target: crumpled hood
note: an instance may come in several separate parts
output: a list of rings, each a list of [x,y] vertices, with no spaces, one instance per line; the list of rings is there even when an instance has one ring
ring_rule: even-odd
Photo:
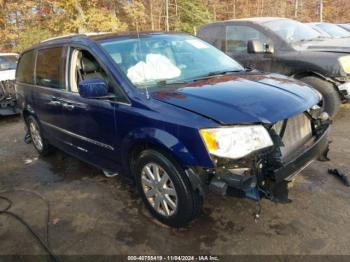
[[[4,71],[0,71],[0,81],[10,80],[14,80],[15,78],[15,74],[16,70],[2,70]]]
[[[160,91],[152,93],[152,98],[177,106],[210,118],[222,124],[272,123],[276,122],[305,111],[319,102],[319,97],[314,91],[305,84],[280,75],[272,74],[268,75],[256,74],[236,74],[232,75],[220,76],[198,81],[172,91]]]
[[[322,52],[333,52],[346,53],[350,53],[350,38],[337,38],[339,39],[333,38],[329,38],[331,39],[326,39],[318,41],[310,41],[302,43],[299,44],[294,46],[296,49],[301,50],[317,51]]]

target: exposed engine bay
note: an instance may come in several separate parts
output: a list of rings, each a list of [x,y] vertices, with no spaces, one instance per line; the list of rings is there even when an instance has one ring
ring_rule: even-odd
[[[213,158],[217,168],[204,171],[205,183],[210,186],[204,188],[222,195],[230,195],[238,197],[246,197],[255,200],[259,200],[264,197],[276,202],[287,203],[291,201],[288,198],[288,183],[314,160],[318,160],[327,159],[326,155],[328,151],[329,142],[327,137],[331,121],[326,113],[322,112],[321,108],[316,106],[305,112],[271,125],[265,125],[274,143],[272,147],[253,153],[249,156],[235,161],[221,158]],[[198,174],[198,169],[194,171]]]
[[[19,113],[19,109],[17,107],[16,95],[15,86],[15,80],[3,80],[5,81],[0,81],[0,115],[8,115],[17,114]]]

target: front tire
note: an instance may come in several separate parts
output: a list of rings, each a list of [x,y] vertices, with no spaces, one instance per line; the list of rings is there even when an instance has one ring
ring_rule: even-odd
[[[301,81],[306,83],[313,87],[321,93],[323,97],[323,104],[322,106],[324,110],[325,111],[333,118],[337,113],[340,107],[341,101],[339,94],[335,89],[332,83],[329,82],[317,77],[312,76],[308,76],[300,79]]]
[[[176,164],[173,160],[164,154],[154,150],[144,150],[138,157],[135,170],[136,181],[138,189],[147,208],[154,217],[161,222],[172,227],[184,227],[200,212],[202,205],[202,199],[200,193],[193,190],[191,185],[183,169]]]
[[[33,116],[29,116],[26,118],[26,122],[29,132],[29,133],[35,149],[37,150],[40,155],[46,155],[51,151],[51,147],[47,140],[43,137],[42,132],[42,131],[38,122]]]

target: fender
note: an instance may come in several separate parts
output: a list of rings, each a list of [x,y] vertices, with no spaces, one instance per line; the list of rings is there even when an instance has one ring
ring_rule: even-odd
[[[121,147],[121,152],[128,152],[123,154],[122,155],[122,162],[124,167],[128,166],[129,157],[132,150],[138,145],[149,145],[157,147],[169,153],[184,167],[189,167],[200,166],[208,168],[212,168],[213,164],[207,152],[203,152],[203,154],[197,154],[190,150],[185,146],[183,142],[173,135],[163,130],[156,128],[149,127],[147,128],[139,128],[131,132],[122,140]]]
[[[331,78],[327,77],[322,74],[318,72],[312,71],[306,71],[308,72],[304,72],[296,73],[290,76],[291,77],[292,77],[299,80],[301,78],[307,76],[314,75],[318,77],[335,85],[337,84],[337,82]]]
[[[37,118],[36,115],[36,114],[33,108],[30,104],[26,104],[22,103],[22,115],[24,122],[25,120],[25,118],[29,115],[31,115]]]

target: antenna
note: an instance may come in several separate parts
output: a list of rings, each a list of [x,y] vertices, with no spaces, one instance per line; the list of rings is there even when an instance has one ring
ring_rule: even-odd
[[[138,43],[137,48],[139,53],[139,57],[143,57],[142,55],[140,38],[138,26],[138,21],[136,21],[136,30],[138,39]],[[150,97],[147,85],[145,87],[146,98],[149,99],[150,99]],[[144,79],[146,79],[145,75],[144,66],[143,68],[143,73]]]
[[[141,47],[141,41],[138,28],[138,24],[137,24],[136,28],[137,32],[138,42],[137,48],[138,46],[139,57],[143,57]],[[146,98],[149,99],[150,99],[150,97],[147,85],[145,87]],[[146,79],[145,74],[144,67],[142,67],[144,79]]]

